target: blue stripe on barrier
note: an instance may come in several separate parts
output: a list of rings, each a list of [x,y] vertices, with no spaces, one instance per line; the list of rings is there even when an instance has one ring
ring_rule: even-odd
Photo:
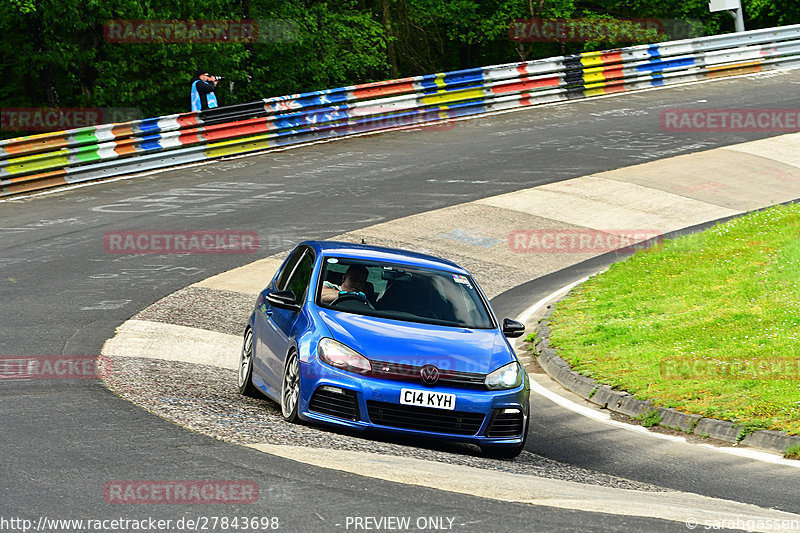
[[[485,99],[481,99],[471,100],[466,102],[458,103],[447,105],[445,110],[449,113],[452,112],[452,116],[461,116],[459,113],[462,108],[468,108],[476,106],[483,106],[487,103]]]
[[[659,45],[650,45],[647,51],[649,55],[653,58],[661,57],[660,51],[659,49]]]
[[[315,109],[313,112],[311,111],[282,115],[281,118],[274,121],[275,126],[279,129],[301,127],[305,125],[315,124],[321,122],[348,118],[349,114],[345,109],[331,108],[325,109]]]
[[[636,67],[638,71],[646,72],[649,71],[661,71],[676,68],[680,68],[697,65],[694,57],[687,57],[685,58],[681,58],[669,60],[656,60],[644,65],[640,65]]]
[[[144,133],[152,133],[159,132],[160,128],[158,124],[159,119],[147,119],[143,120],[138,124],[138,128]]]
[[[163,149],[159,142],[162,136],[159,135],[145,136],[141,141],[137,143],[137,147],[142,151],[157,150]]]
[[[436,89],[441,87],[437,84],[436,81],[439,77],[434,74],[432,75],[426,75],[422,76],[418,83],[423,89]]]
[[[470,83],[482,83],[484,79],[483,75],[484,71],[483,67],[447,73],[443,78],[446,85]]]
[[[329,105],[339,103],[343,103],[348,101],[348,95],[346,90],[339,89],[328,92],[322,92],[325,93],[312,96],[302,97],[296,100],[298,102],[304,107],[309,106],[318,106]]]

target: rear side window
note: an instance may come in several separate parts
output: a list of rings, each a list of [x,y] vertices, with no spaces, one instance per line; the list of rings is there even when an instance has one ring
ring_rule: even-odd
[[[289,278],[293,273],[298,262],[305,252],[305,248],[298,248],[294,250],[286,261],[276,284],[276,290],[282,290],[286,289],[287,282]]]
[[[293,291],[296,297],[298,302],[304,301],[308,288],[314,265],[314,260],[310,252],[306,251],[300,258],[296,264],[294,270],[289,279],[285,289]]]

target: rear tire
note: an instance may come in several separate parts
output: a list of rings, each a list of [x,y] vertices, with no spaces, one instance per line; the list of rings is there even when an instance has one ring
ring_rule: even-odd
[[[253,339],[252,330],[248,329],[245,333],[244,338],[237,378],[239,393],[245,396],[257,398],[261,396],[260,391],[252,384],[253,354]]]
[[[299,359],[295,351],[291,351],[287,357],[282,383],[281,392],[281,412],[284,419],[289,422],[296,423],[299,421],[298,410],[300,387],[300,380]]]

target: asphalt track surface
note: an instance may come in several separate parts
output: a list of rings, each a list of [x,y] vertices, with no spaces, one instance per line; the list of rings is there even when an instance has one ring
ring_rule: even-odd
[[[156,300],[201,279],[288,248],[301,239],[328,237],[375,223],[511,191],[672,156],[767,137],[776,133],[663,133],[659,123],[660,110],[678,107],[735,107],[800,108],[800,72],[728,80],[528,110],[415,131],[387,133],[181,169],[0,204],[0,355],[96,355],[116,326]],[[313,467],[223,443],[182,430],[117,398],[95,381],[34,380],[0,382],[0,517],[80,518],[221,515],[279,516],[282,531],[343,530],[347,516],[454,516],[454,529],[469,531],[631,530],[670,531],[685,529],[678,523],[506,503],[376,480]],[[732,460],[694,456],[650,460],[652,441],[637,436],[621,444],[614,432],[591,428],[578,416],[543,401],[527,450],[558,460],[662,486],[794,512],[800,511],[795,489],[797,474],[758,464],[745,467]],[[106,504],[102,488],[107,481],[134,479],[257,479],[262,493],[257,504],[239,506],[145,506],[141,508]],[[105,252],[102,235],[111,230],[203,230],[238,229],[258,232],[262,246],[253,255],[116,255]],[[506,312],[518,310],[549,291],[557,277],[524,287],[528,294],[502,296]]]

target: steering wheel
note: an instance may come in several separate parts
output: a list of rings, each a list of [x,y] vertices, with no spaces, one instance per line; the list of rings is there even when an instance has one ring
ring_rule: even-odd
[[[333,301],[329,304],[332,308],[343,302],[350,301],[354,300],[364,304],[366,306],[371,307],[360,294],[352,293],[344,293],[346,294],[341,294]]]

